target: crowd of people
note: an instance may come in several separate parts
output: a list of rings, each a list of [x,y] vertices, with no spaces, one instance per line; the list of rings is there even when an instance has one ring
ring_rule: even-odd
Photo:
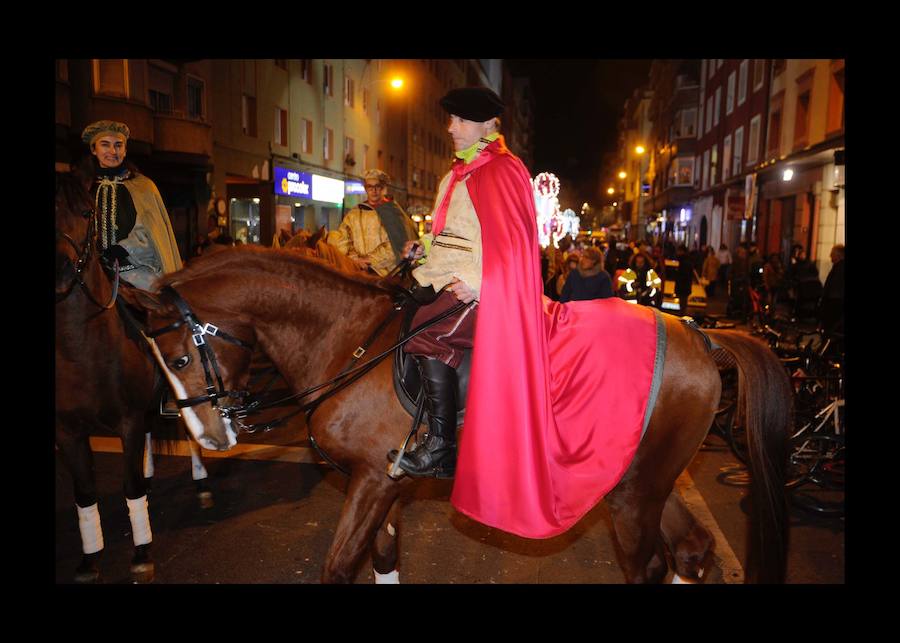
[[[645,283],[648,268],[654,270],[662,281],[673,280],[675,293],[681,303],[680,313],[685,315],[687,300],[694,282],[703,286],[709,299],[724,294],[728,297],[727,316],[746,320],[752,312],[751,287],[759,296],[761,305],[772,307],[779,305],[794,319],[816,320],[827,330],[843,332],[844,245],[835,245],[830,254],[832,267],[824,284],[820,280],[817,265],[809,259],[803,246],[799,244],[792,245],[789,262],[785,264],[780,253],[774,252],[764,256],[754,242],[741,242],[732,252],[724,242],[717,249],[711,245],[689,250],[685,245],[667,241],[619,241],[613,236],[607,240],[562,238],[557,247],[549,246],[542,251],[542,269],[545,296],[557,301],[611,297],[619,288],[615,282],[618,272],[630,269],[636,272],[638,283]],[[612,283],[612,288],[585,289],[583,285],[590,272],[603,274],[594,278]],[[667,271],[666,260],[678,260],[678,267]]]

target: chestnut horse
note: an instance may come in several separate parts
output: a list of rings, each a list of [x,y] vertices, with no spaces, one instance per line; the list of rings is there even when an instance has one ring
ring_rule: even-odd
[[[195,429],[223,450],[231,447],[232,410],[224,396],[246,388],[250,347],[259,346],[269,355],[292,389],[298,392],[331,379],[347,366],[353,352],[390,313],[395,301],[394,285],[366,275],[341,273],[324,262],[284,251],[245,247],[205,257],[162,280],[159,295],[132,290],[134,304],[145,308],[148,333],[157,337],[155,351],[179,397],[193,405]],[[689,581],[698,581],[713,538],[694,518],[673,490],[676,478],[687,467],[706,436],[719,402],[721,382],[716,363],[702,335],[672,316],[665,315],[667,342],[661,388],[646,432],[624,477],[606,497],[621,550],[621,563],[628,582],[660,582],[668,572],[665,548],[669,547],[677,574]],[[322,582],[352,582],[364,554],[371,549],[377,582],[396,582],[398,496],[417,481],[406,476],[397,481],[386,475],[386,453],[404,440],[411,420],[394,393],[391,359],[386,359],[349,386],[320,401],[307,423],[310,437],[327,458],[350,474],[347,495],[322,574]],[[791,394],[784,371],[776,357],[759,341],[732,331],[708,331],[713,341],[734,356],[738,366],[742,406],[753,444],[751,521],[755,528],[750,547],[747,580],[759,582],[783,582],[786,552],[786,508],[783,483]],[[377,355],[397,341],[400,321],[395,319],[369,348],[367,355]],[[211,356],[215,357],[219,391],[211,394],[208,372]],[[211,351],[198,357],[198,342]]]
[[[97,223],[89,190],[90,178],[74,173],[58,174],[55,204],[56,229],[55,384],[55,442],[61,456],[72,476],[84,556],[75,573],[75,582],[93,582],[99,579],[99,563],[103,542],[89,437],[91,428],[111,432],[121,437],[125,464],[124,488],[136,550],[130,568],[134,580],[147,583],[153,579],[154,565],[150,556],[151,533],[147,505],[147,483],[152,474],[152,458],[145,459],[145,446],[149,444],[148,432],[159,412],[159,395],[166,387],[145,339],[129,322],[118,296],[131,287],[106,275],[100,262],[97,247]],[[198,482],[207,476],[195,444],[191,442],[193,464],[192,471],[202,503],[209,503],[209,492]]]

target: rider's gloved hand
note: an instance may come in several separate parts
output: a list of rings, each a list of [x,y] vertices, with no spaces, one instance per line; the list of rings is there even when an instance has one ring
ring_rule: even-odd
[[[103,251],[102,256],[103,261],[109,266],[112,267],[117,259],[120,266],[128,265],[130,264],[128,252],[125,248],[118,244],[114,244]]]

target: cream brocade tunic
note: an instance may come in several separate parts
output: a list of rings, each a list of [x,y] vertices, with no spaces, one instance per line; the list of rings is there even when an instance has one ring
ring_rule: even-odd
[[[430,233],[425,236],[432,239],[431,248],[425,264],[415,269],[412,276],[423,286],[431,285],[436,292],[452,281],[454,277],[466,283],[479,297],[482,277],[482,245],[480,224],[466,186],[467,177],[457,183],[451,196],[445,220],[445,226],[436,239]],[[452,174],[448,173],[441,181],[435,203],[435,208],[442,201]]]
[[[339,227],[332,243],[343,253],[353,259],[365,256],[371,259],[371,268],[381,276],[386,276],[399,260],[395,255],[387,233],[381,224],[380,218],[375,210],[364,210],[357,206],[350,210],[345,216]]]

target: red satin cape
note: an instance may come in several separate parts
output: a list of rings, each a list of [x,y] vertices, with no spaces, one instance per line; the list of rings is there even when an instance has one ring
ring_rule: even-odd
[[[559,304],[543,297],[534,199],[526,166],[506,149],[502,137],[482,151],[493,158],[473,171],[466,185],[480,221],[483,243],[483,275],[464,427],[461,434],[456,478],[450,501],[458,511],[482,523],[526,538],[549,538],[568,530],[618,482],[630,463],[640,439],[652,376],[656,347],[653,311],[615,298]]]

